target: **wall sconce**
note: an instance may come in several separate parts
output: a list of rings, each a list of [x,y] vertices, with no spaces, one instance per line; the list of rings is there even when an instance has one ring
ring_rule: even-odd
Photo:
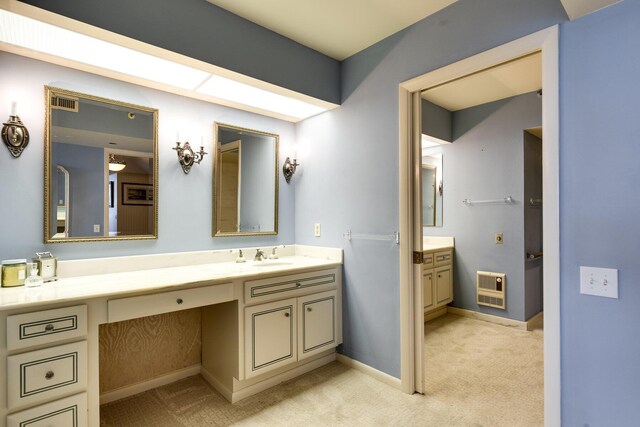
[[[200,164],[203,159],[204,155],[209,153],[204,152],[204,146],[202,145],[199,152],[194,152],[190,146],[189,142],[185,142],[183,147],[181,147],[181,143],[177,140],[176,145],[177,146],[172,149],[177,151],[177,154],[179,162],[182,167],[184,173],[187,174],[191,171],[190,170],[194,163]]]
[[[13,101],[11,114],[7,122],[3,123],[2,134],[2,138],[13,157],[18,158],[24,149],[28,145],[29,139],[29,133],[28,131],[19,118],[16,113],[17,104]]]
[[[294,157],[293,161],[291,161],[290,157],[286,157],[283,167],[283,174],[287,183],[289,183],[296,170],[297,166],[299,166],[300,165]]]

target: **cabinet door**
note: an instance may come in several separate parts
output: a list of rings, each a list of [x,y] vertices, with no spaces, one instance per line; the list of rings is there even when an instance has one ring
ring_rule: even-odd
[[[423,304],[425,309],[431,308],[434,304],[433,299],[433,269],[423,270]]]
[[[328,349],[333,348],[337,345],[336,339],[337,335],[336,291],[329,291],[298,298],[298,311],[299,315],[298,334],[298,360],[303,359],[324,351]]]
[[[245,377],[250,378],[296,361],[296,334],[294,329],[296,324],[295,320],[296,314],[296,298],[245,308]]]
[[[452,301],[452,269],[451,265],[440,267],[434,270],[436,287],[436,304],[441,305],[446,304]]]

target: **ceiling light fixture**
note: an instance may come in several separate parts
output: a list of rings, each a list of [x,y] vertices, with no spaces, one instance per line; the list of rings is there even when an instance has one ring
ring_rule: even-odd
[[[333,104],[318,100],[322,106],[260,88],[176,62],[165,59],[34,19],[0,8],[0,51],[3,45],[10,45],[66,60],[65,65],[73,67],[73,63],[86,65],[174,88],[180,89],[180,94],[202,99],[211,97],[230,102],[230,106],[254,111],[258,109],[273,113],[275,117],[284,116],[298,120],[307,118],[332,108]],[[106,73],[110,78],[114,75]],[[35,58],[43,59],[40,55]]]
[[[109,154],[109,163],[108,167],[109,171],[116,172],[122,171],[126,166],[126,162],[125,161],[120,159],[116,159],[115,155],[113,154]]]

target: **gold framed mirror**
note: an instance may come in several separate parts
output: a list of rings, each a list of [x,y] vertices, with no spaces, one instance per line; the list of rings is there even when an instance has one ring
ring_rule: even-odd
[[[157,146],[158,110],[68,90],[45,86],[46,118],[45,116],[44,243],[156,239],[158,234],[158,150]]]
[[[213,167],[213,237],[271,235],[278,235],[278,157],[279,135],[271,133],[215,122],[214,126],[215,144]]]

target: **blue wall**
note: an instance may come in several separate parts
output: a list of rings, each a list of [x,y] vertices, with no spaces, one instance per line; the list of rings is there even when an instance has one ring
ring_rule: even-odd
[[[451,236],[455,237],[454,292],[453,306],[522,321],[526,320],[525,306],[524,191],[524,129],[542,125],[542,99],[535,93],[530,93],[453,112],[453,144],[442,145],[443,161],[443,227],[424,227],[424,234],[434,236]],[[476,301],[476,274],[478,270],[506,273],[506,310],[478,305]],[[509,204],[465,206],[461,201],[468,198],[472,200],[499,199],[511,195],[516,202]],[[499,246],[495,244],[495,232],[503,232],[505,242]]]
[[[23,2],[120,34],[231,70],[330,102],[340,103],[340,63],[333,59],[203,0],[108,0],[27,0]]]
[[[345,248],[344,295],[344,343],[342,351],[350,357],[396,377],[400,376],[399,249],[393,243],[366,241],[345,242],[341,234],[350,226],[354,232],[388,234],[399,229],[398,194],[398,86],[401,82],[517,38],[566,20],[566,14],[558,0],[462,0],[344,61],[342,78],[343,103],[341,108],[304,121],[297,125],[298,142],[302,147],[300,174],[296,174],[296,239],[297,243],[339,247]],[[322,238],[313,237],[313,225],[316,221],[322,223]]]
[[[31,141],[19,159],[13,159],[7,149],[0,150],[0,208],[0,218],[9,220],[0,221],[0,259],[31,258],[38,251],[49,250],[62,259],[86,258],[255,246],[272,246],[294,243],[294,183],[288,185],[279,173],[279,234],[275,236],[232,238],[212,238],[212,194],[213,122],[217,121],[280,135],[280,166],[294,141],[295,129],[292,123],[142,87],[6,53],[0,51],[0,100],[10,100],[0,104],[0,117],[8,117],[12,100],[18,101],[18,115],[29,129]],[[43,245],[43,210],[44,108],[44,84],[159,109],[158,145],[159,149],[159,235],[158,240],[85,243],[62,243]],[[208,154],[200,165],[195,165],[187,176],[183,173],[174,150],[176,134],[179,130],[181,139],[199,142],[204,136],[204,148]]]
[[[103,236],[104,232],[104,192],[99,190],[104,187],[104,149],[71,144],[58,143],[54,142],[53,146],[51,164],[52,171],[58,165],[63,166],[69,173],[69,202],[70,210],[69,237]],[[94,225],[100,225],[100,232],[94,232]],[[55,210],[50,220],[55,224]],[[58,197],[52,197],[53,201]]]
[[[640,202],[640,145],[637,138],[640,133],[640,83],[640,1],[628,0],[561,27],[560,84],[561,139],[560,150],[560,178],[562,385],[563,424],[569,426],[625,426],[638,425],[640,418],[640,341],[637,327],[640,323]],[[609,299],[579,294],[579,270],[581,266],[619,268],[619,299]]]

